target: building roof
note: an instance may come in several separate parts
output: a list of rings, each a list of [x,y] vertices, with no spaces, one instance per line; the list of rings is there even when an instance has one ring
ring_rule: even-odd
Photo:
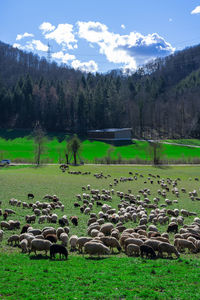
[[[123,131],[132,130],[132,128],[110,128],[108,129],[93,130],[89,130],[88,132],[90,133],[94,133],[97,132],[95,133],[102,132],[116,132]]]

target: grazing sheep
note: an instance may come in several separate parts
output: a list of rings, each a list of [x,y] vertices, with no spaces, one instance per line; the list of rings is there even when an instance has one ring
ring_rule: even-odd
[[[49,228],[47,229],[43,229],[42,233],[44,237],[45,239],[47,235],[50,234],[56,234],[56,229],[54,228]]]
[[[48,234],[45,238],[45,239],[51,241],[49,242],[56,243],[57,241],[57,236],[54,234]]]
[[[140,251],[142,259],[143,258],[145,253],[146,257],[147,259],[150,255],[150,258],[156,258],[156,254],[154,250],[151,246],[144,244],[140,246]]]
[[[28,214],[25,218],[26,222],[30,224],[30,223],[34,222],[32,223],[35,223],[36,217],[35,215],[29,216]]]
[[[65,232],[64,228],[60,227],[58,229],[57,227],[56,234],[58,238],[59,239],[60,239],[60,235]]]
[[[15,242],[15,245],[19,244],[19,240],[20,236],[15,234],[15,235],[10,236],[8,239],[8,245],[9,243],[12,247],[13,246],[13,242]]]
[[[78,240],[78,236],[76,235],[72,235],[69,240],[70,245],[70,249],[71,251],[75,251],[76,249],[77,242]]]
[[[150,239],[146,240],[144,243],[144,245],[147,245],[153,248],[154,251],[158,251],[159,250],[158,247],[160,243],[161,242],[156,240]]]
[[[10,224],[9,223],[5,221],[1,221],[0,225],[1,223],[1,229],[5,228],[6,229],[10,229]]]
[[[3,215],[4,220],[6,220],[8,216],[8,212],[4,212]]]
[[[78,217],[76,216],[72,216],[70,219],[72,223],[74,226],[78,226]]]
[[[85,244],[86,243],[92,240],[94,240],[90,237],[80,237],[79,239],[78,237],[77,243],[78,249],[81,254],[83,250],[83,248]]]
[[[140,247],[138,245],[134,244],[128,244],[127,248],[126,249],[126,254],[129,256],[133,256],[134,253],[134,256],[139,256]]]
[[[35,229],[29,228],[28,231],[28,233],[30,233],[34,235],[34,236],[39,235],[43,232],[39,229]]]
[[[34,194],[30,193],[28,193],[27,197],[28,195],[28,199],[33,199],[34,198]]]
[[[62,244],[62,245],[66,247],[68,242],[69,238],[67,233],[64,232],[60,234],[59,239],[61,240]]]
[[[121,251],[121,247],[117,239],[114,237],[108,236],[110,237],[101,237],[100,239],[105,245],[105,246],[109,247],[112,253],[113,253],[113,248],[118,248],[116,249],[120,252]]]
[[[106,255],[110,254],[110,252],[109,248],[102,244],[97,242],[92,241],[90,242],[85,243],[84,248],[84,253],[91,255],[98,255],[98,256],[102,255]]]
[[[168,225],[167,232],[167,233],[174,232],[174,233],[178,233],[178,225],[175,223],[171,223]]]
[[[3,230],[0,230],[0,243],[3,239],[3,232],[4,234]]]
[[[181,239],[177,238],[179,239],[175,239],[174,244],[174,246],[176,246],[178,251],[185,250],[183,249],[188,249],[188,253],[189,252],[195,253],[196,251],[196,246],[190,241],[185,239]]]
[[[29,224],[25,224],[22,228],[21,230],[21,234],[26,233],[28,229],[30,226]]]
[[[50,256],[51,260],[53,258],[55,258],[55,254],[58,253],[60,254],[60,258],[61,260],[61,256],[64,255],[67,260],[68,256],[68,252],[65,246],[56,244],[52,245],[50,247]]]
[[[36,251],[45,251],[45,255],[47,255],[47,253],[49,250],[51,245],[53,245],[50,241],[46,240],[38,239],[34,239],[31,241],[31,245],[29,251],[29,255],[33,250],[35,253],[35,255],[37,255]]]
[[[27,239],[23,239],[22,242],[21,240],[19,244],[22,250],[22,253],[27,253],[28,249],[28,240]]]
[[[172,256],[173,252],[177,257],[178,259],[180,256],[180,254],[173,245],[169,244],[170,243],[161,242],[158,247],[158,251],[160,256],[163,257],[163,253],[167,253],[168,255]]]
[[[111,233],[111,231],[114,227],[115,226],[111,223],[106,223],[102,225],[101,226],[100,231],[104,233],[106,235],[110,235]]]

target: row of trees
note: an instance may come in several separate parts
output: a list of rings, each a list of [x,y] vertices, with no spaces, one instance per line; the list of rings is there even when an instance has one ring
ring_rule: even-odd
[[[85,74],[63,66],[59,67],[54,63],[48,64],[46,60],[11,47],[0,42],[0,128],[33,128],[38,121],[46,131],[66,131],[84,134],[90,129],[98,129],[114,127],[133,127],[133,136],[142,138],[177,137],[200,137],[200,100],[199,96],[200,88],[200,45],[175,54],[164,59],[159,59],[146,65],[130,76],[124,76],[120,73],[115,71],[105,75],[101,74]]]

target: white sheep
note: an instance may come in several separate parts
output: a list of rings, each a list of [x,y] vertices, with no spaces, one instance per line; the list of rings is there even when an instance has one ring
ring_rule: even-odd
[[[78,249],[81,254],[83,249],[83,248],[85,244],[86,243],[92,240],[94,240],[90,237],[80,237],[79,239],[78,237],[77,243]]]
[[[16,234],[11,236],[8,238],[8,245],[9,243],[12,247],[14,241],[16,246],[18,243],[19,245],[19,237],[20,239],[19,235]]]
[[[129,256],[133,256],[133,252],[134,254],[134,256],[139,256],[140,248],[138,245],[134,244],[128,244],[127,248],[126,249],[126,254]]]
[[[109,248],[102,244],[97,242],[92,241],[90,242],[85,243],[84,247],[84,251],[86,254],[93,255],[103,255],[107,254],[106,255],[110,254],[110,252]]]
[[[47,253],[49,250],[51,245],[53,245],[50,241],[46,240],[38,239],[33,239],[31,242],[31,246],[29,250],[29,255],[33,250],[35,253],[35,255],[37,255],[36,251],[45,251],[45,255],[47,255]]]
[[[168,255],[172,256],[173,253],[178,257],[176,258],[180,257],[180,254],[173,245],[169,244],[170,243],[161,242],[158,246],[158,251],[160,256],[163,257],[163,253],[167,253]]]
[[[60,234],[59,239],[61,240],[61,244],[66,247],[67,247],[67,245],[69,238],[67,233],[64,232]]]
[[[77,242],[78,240],[78,236],[76,235],[72,235],[69,240],[70,246],[71,251],[77,250],[76,249]]]
[[[24,240],[20,241],[20,244],[19,244],[22,250],[22,253],[26,253],[28,250],[28,240],[26,239],[22,239]]]

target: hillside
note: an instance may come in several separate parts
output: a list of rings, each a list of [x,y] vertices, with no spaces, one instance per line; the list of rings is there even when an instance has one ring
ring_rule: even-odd
[[[27,53],[0,42],[0,128],[14,128],[33,129],[37,121],[48,131],[60,131],[77,132],[83,134],[89,129],[97,129],[115,127],[133,127],[133,137],[152,138],[179,138],[200,137],[200,131],[200,46],[191,47],[162,59],[155,60],[140,68],[132,76],[124,76],[119,72],[114,71],[107,74],[85,74],[65,66],[59,66],[54,62],[49,64],[44,58],[40,58],[32,53]]]

